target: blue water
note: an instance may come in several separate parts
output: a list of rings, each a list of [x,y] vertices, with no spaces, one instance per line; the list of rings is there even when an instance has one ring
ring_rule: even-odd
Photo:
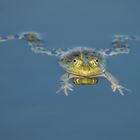
[[[73,92],[67,97],[62,93],[56,94],[56,92],[60,86],[59,79],[64,72],[59,65],[57,58],[53,57],[43,56],[32,53],[24,41],[8,41],[10,42],[0,43],[0,54],[0,140],[140,140],[140,88],[139,84],[140,74],[139,75],[140,67],[139,63],[140,55],[140,42],[130,42],[132,49],[130,55],[114,57],[107,60],[107,69],[116,76],[125,87],[130,88],[132,92],[125,92],[125,96],[112,92],[110,85],[105,79],[101,79],[98,85],[94,86],[75,86],[75,91]],[[110,43],[114,34],[140,35],[140,20],[139,16],[140,10],[140,0],[105,0],[107,1],[99,0],[21,0],[0,0],[0,34],[5,35],[21,33],[25,31],[34,31],[39,32],[44,39],[48,48],[72,48],[76,46],[87,46],[98,49],[111,47]]]

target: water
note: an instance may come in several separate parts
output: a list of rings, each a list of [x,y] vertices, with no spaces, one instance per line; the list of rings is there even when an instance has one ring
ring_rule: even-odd
[[[140,104],[139,83],[140,76],[139,55],[139,48],[140,42],[131,42],[132,50],[130,55],[114,57],[107,60],[108,64],[107,69],[115,75],[125,87],[130,88],[132,92],[126,92],[125,96],[113,93],[108,82],[102,78],[98,85],[94,86],[79,86],[75,87],[75,91],[70,94],[70,96],[66,97],[62,93],[56,94],[56,92],[59,87],[59,78],[65,72],[59,67],[57,58],[45,56],[37,55],[31,52],[24,41],[11,41],[9,42],[1,43],[0,52],[0,62],[1,66],[0,71],[0,139],[3,140],[74,140],[94,140],[92,139],[101,140],[126,140],[140,140],[140,113],[139,109]],[[140,11],[139,6],[140,2],[137,0],[120,0],[116,1],[112,0],[54,0],[26,0],[22,1],[18,0],[0,0],[0,17],[1,21],[0,25],[0,34],[3,35],[15,34],[27,31],[33,31],[40,32],[46,43],[46,47],[50,48],[72,48],[79,45],[92,47],[97,49],[111,47],[110,44],[114,34],[134,34],[139,35],[140,33],[139,27],[140,23],[139,15]]]

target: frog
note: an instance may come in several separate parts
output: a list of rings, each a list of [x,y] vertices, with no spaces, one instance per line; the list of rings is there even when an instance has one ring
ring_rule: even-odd
[[[95,49],[84,47],[78,47],[73,49],[72,49],[65,53],[62,57],[59,62],[61,67],[67,72],[61,77],[62,85],[58,92],[62,90],[63,90],[66,96],[68,96],[68,91],[73,91],[73,85],[69,83],[69,80],[72,79],[72,83],[73,83],[76,85],[93,85],[97,84],[100,78],[103,77],[107,79],[111,84],[111,87],[114,92],[118,90],[121,95],[124,95],[123,91],[124,89],[129,90],[119,84],[118,80],[109,72],[105,69],[104,65],[105,63],[105,59],[103,55],[99,52],[94,50]]]
[[[0,42],[3,42],[11,40],[22,40],[26,41],[32,52],[39,54],[58,57],[59,61],[58,62],[65,72],[61,77],[60,79],[61,85],[59,89],[58,89],[56,93],[63,91],[66,96],[68,96],[70,92],[74,90],[74,85],[94,85],[98,84],[99,80],[102,78],[104,78],[108,80],[111,86],[113,92],[117,92],[121,94],[119,95],[124,95],[124,91],[131,91],[123,86],[122,86],[115,76],[110,72],[106,69],[106,58],[109,57],[120,55],[129,54],[130,50],[130,48],[128,44],[128,41],[136,40],[140,40],[140,37],[135,35],[115,35],[113,40],[111,44],[112,48],[107,49],[105,48],[98,50],[95,48],[93,48],[85,46],[77,46],[71,49],[51,49],[53,50],[46,49],[45,45],[45,41],[41,39],[40,34],[36,32],[22,32],[24,33],[14,35],[6,36],[0,36]]]

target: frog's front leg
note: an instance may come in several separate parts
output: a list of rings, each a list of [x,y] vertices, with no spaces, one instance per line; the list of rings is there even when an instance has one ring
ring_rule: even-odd
[[[128,90],[128,91],[130,90],[126,88],[121,85],[120,84],[116,78],[110,73],[106,71],[103,73],[103,76],[111,83],[111,87],[113,91],[113,92],[118,91],[119,91],[121,95],[125,95],[124,94],[123,90]]]
[[[66,74],[62,75],[61,80],[61,86],[59,90],[58,89],[57,93],[63,90],[65,95],[68,96],[68,92],[71,91],[73,91],[73,85],[69,83],[69,81],[72,77],[71,74],[65,73]]]

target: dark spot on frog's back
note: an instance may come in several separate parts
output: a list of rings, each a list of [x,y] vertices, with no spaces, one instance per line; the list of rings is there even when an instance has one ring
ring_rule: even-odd
[[[67,62],[66,63],[70,62],[74,59],[80,57],[80,52],[71,52],[67,54],[63,56],[63,58],[59,61],[63,62]]]
[[[71,59],[71,60],[77,57],[80,57],[81,55],[81,54],[85,56],[87,56],[94,51],[87,49],[89,48],[77,48],[73,50],[72,50],[65,55],[65,56],[67,59]]]
[[[67,59],[72,60],[75,58],[80,57],[80,52],[72,52],[66,56]]]

